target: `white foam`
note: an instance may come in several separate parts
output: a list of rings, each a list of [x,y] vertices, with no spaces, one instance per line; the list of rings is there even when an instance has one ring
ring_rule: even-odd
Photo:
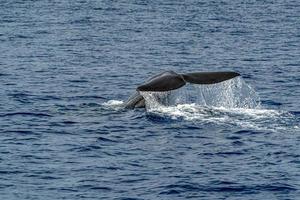
[[[153,115],[167,116],[173,119],[182,119],[202,123],[212,123],[222,125],[226,125],[237,126],[249,129],[274,131],[277,130],[285,130],[285,121],[290,120],[294,117],[287,112],[280,112],[275,110],[259,109],[230,108],[220,107],[205,107],[192,103],[194,104],[179,104],[175,106],[161,106],[154,108],[156,109],[151,108],[147,110],[148,113]]]
[[[103,106],[111,108],[118,109],[122,107],[124,103],[123,101],[117,100],[110,100],[101,104],[103,105]]]

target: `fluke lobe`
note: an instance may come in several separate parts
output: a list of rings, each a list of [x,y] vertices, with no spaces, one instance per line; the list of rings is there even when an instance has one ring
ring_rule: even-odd
[[[173,71],[166,71],[161,73],[150,78],[147,82],[142,85],[138,86],[135,93],[129,98],[125,104],[125,108],[133,109],[136,108],[140,108],[145,107],[145,100],[141,94],[140,96],[140,91],[144,91],[163,92],[177,89],[183,86],[187,83],[198,84],[214,84],[218,83],[240,76],[240,74],[235,72],[199,72],[182,74],[178,74]]]

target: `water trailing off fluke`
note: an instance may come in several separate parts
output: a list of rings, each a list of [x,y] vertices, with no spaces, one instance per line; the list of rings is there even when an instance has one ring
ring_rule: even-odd
[[[240,74],[235,72],[198,72],[194,73],[178,74],[172,71],[166,71],[150,78],[147,82],[137,87],[137,91],[129,98],[125,104],[125,108],[131,108],[129,109],[145,107],[146,103],[145,98],[141,94],[141,92],[167,92],[175,90],[180,88],[184,86],[188,83],[202,85],[207,85],[216,84],[240,76]],[[162,104],[167,98],[160,98]]]

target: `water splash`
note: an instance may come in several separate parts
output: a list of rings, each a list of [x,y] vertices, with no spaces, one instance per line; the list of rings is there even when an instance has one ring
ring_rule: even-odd
[[[111,109],[118,110],[123,108],[124,103],[123,101],[115,100],[110,100],[101,104],[103,106]]]
[[[243,108],[252,109],[260,107],[260,100],[258,95],[253,88],[249,85],[245,83],[241,77],[237,78],[226,81],[219,84],[207,85],[196,85],[197,89],[198,87],[197,93],[200,93],[202,98],[200,98],[201,102],[202,103],[207,106],[221,107],[230,108]]]
[[[244,79],[238,77],[221,83],[216,84],[202,85],[194,85],[190,84],[177,90],[170,91],[166,92],[140,92],[146,100],[146,106],[148,110],[152,110],[157,108],[161,106],[175,106],[181,104],[189,104],[194,103],[200,106],[211,107],[239,108],[253,109],[260,107],[260,102],[259,97],[253,88],[252,88],[242,80]]]
[[[177,90],[165,92],[141,92],[146,101],[146,107],[148,114],[153,115],[167,117],[173,119],[181,119],[195,121],[198,123],[211,123],[229,126],[237,126],[250,129],[275,131],[286,130],[286,124],[295,121],[293,115],[287,112],[266,109],[262,108],[258,95],[249,85],[244,82],[242,78],[236,78],[218,84],[206,85],[188,85]]]

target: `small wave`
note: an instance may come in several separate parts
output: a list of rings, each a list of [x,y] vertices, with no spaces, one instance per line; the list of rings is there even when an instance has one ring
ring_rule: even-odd
[[[52,117],[52,115],[47,114],[43,113],[39,113],[23,112],[13,112],[15,113],[10,113],[0,114],[0,117],[6,117],[19,115],[23,116],[27,116],[40,117]]]
[[[69,82],[74,83],[87,83],[88,81],[89,80],[79,79],[75,79],[73,80],[69,80]]]
[[[102,149],[100,148],[102,147],[94,145],[91,145],[87,146],[82,146],[71,148],[70,151],[72,152],[76,151],[77,152],[83,152],[94,151],[98,149]]]
[[[159,194],[167,195],[174,194],[179,194],[189,192],[197,191],[197,192],[201,191],[206,192],[222,192],[222,193],[226,192],[243,193],[251,191],[294,191],[297,189],[291,185],[279,183],[269,184],[246,185],[244,185],[239,183],[229,182],[216,182],[216,184],[211,184],[210,186],[202,185],[195,183],[188,183],[184,182],[186,183],[180,183],[172,184],[160,187],[163,191]]]
[[[98,137],[97,141],[102,142],[116,142],[116,141],[103,137]]]
[[[107,191],[111,191],[112,189],[112,188],[104,186],[96,186],[88,184],[86,185],[82,185],[78,186],[78,188],[91,189],[92,190]]]

